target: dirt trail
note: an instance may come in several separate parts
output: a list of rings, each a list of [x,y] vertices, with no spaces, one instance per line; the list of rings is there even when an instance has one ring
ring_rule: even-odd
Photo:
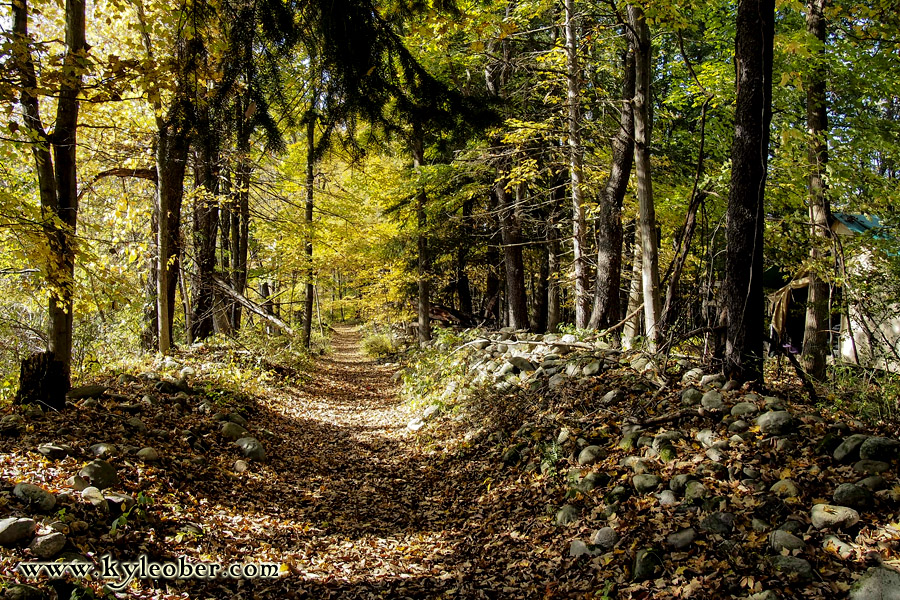
[[[511,597],[499,591],[514,582],[490,575],[483,545],[492,545],[498,533],[524,524],[516,521],[507,527],[494,520],[486,530],[483,524],[494,507],[481,501],[490,463],[454,457],[434,449],[425,450],[406,426],[413,415],[397,396],[392,370],[361,355],[359,331],[348,327],[339,327],[331,340],[332,353],[316,360],[309,381],[279,397],[267,398],[250,423],[261,421],[275,436],[267,442],[268,461],[263,468],[224,491],[220,485],[202,491],[208,500],[243,518],[243,533],[229,532],[228,553],[233,561],[235,545],[246,552],[245,560],[269,560],[289,563],[293,575],[273,582],[252,581],[225,585],[233,592],[243,589],[258,597],[363,598]],[[527,552],[522,540],[505,540]],[[209,530],[222,526],[209,523]]]

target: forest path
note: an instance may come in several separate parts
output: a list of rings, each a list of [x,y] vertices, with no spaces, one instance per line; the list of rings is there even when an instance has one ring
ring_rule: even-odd
[[[266,559],[289,564],[293,575],[272,582],[256,581],[243,582],[262,597],[341,598],[465,597],[469,598],[496,597],[496,591],[511,582],[489,572],[508,565],[499,551],[497,534],[523,526],[518,512],[489,501],[490,475],[496,474],[497,463],[478,457],[463,457],[442,451],[439,440],[420,437],[406,428],[413,414],[397,394],[397,384],[391,379],[395,369],[367,358],[360,352],[361,331],[341,325],[331,339],[332,353],[316,359],[307,381],[277,397],[259,399],[266,414],[252,417],[274,434],[267,444],[268,459],[264,467],[230,490],[206,490],[253,522],[246,560]],[[530,551],[524,540],[513,537],[502,541],[521,555],[509,564],[521,563]],[[508,511],[509,524],[487,514],[497,510]],[[248,496],[252,496],[253,511],[247,509]]]

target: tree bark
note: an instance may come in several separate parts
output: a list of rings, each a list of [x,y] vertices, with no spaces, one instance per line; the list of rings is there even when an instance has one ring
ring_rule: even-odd
[[[199,134],[200,139],[196,183],[205,190],[195,200],[193,219],[193,238],[197,267],[193,278],[189,335],[189,342],[206,339],[214,332],[215,326],[214,312],[215,300],[215,289],[212,279],[216,265],[216,243],[219,220],[218,198],[219,190],[218,156],[216,134],[209,119],[204,119],[205,131]]]
[[[501,238],[503,245],[503,254],[505,270],[509,320],[509,324],[516,329],[529,329],[525,280],[525,274],[521,232],[515,204],[506,188],[506,181],[502,179],[494,183],[494,190],[500,212]]]
[[[311,346],[312,311],[314,306],[314,278],[313,255],[313,227],[315,147],[315,129],[316,119],[312,109],[307,116],[306,128],[307,140],[307,153],[305,190],[306,196],[304,219],[306,239],[305,250],[307,263],[306,268],[306,280],[304,303],[304,312],[302,330],[302,343],[308,350]]]
[[[633,346],[634,340],[641,332],[641,316],[638,310],[642,301],[642,254],[643,246],[641,240],[642,233],[639,224],[635,223],[635,229],[633,247],[632,269],[629,287],[628,301],[626,315],[635,315],[624,324],[622,336],[622,348],[629,351]]]
[[[613,159],[608,180],[601,196],[597,224],[597,272],[592,313],[587,326],[592,329],[605,329],[620,320],[620,298],[623,240],[621,209],[631,172],[634,155],[634,115],[632,103],[635,92],[635,57],[633,48],[630,42],[623,61],[624,65],[620,122],[619,129],[612,142],[612,153]]]
[[[811,243],[810,255],[812,267],[809,273],[810,279],[802,357],[803,368],[815,379],[824,379],[826,372],[826,359],[828,345],[830,286],[826,278],[816,271],[817,262],[823,257],[819,242],[830,237],[829,218],[830,209],[824,179],[828,158],[826,134],[828,130],[826,72],[824,64],[827,36],[827,24],[824,13],[827,0],[809,0],[807,4],[807,30],[816,42],[813,59],[810,64],[809,80],[807,84],[807,123],[809,138],[808,158],[809,162],[809,211],[811,227]]]
[[[419,181],[416,196],[417,238],[418,314],[418,343],[423,344],[431,340],[429,261],[428,252],[426,207],[427,199],[424,182]],[[413,166],[417,176],[421,176],[421,170],[424,165],[424,135],[420,124],[414,126],[412,143],[413,161]]]
[[[737,92],[730,190],[726,218],[728,237],[726,253],[726,269],[723,289],[724,319],[727,327],[724,371],[728,377],[741,381],[762,381],[764,321],[763,268],[764,202],[771,115],[774,18],[775,11],[774,0],[740,0],[738,4],[736,34]]]
[[[652,76],[650,59],[651,47],[649,30],[641,7],[628,5],[629,21],[634,38],[635,58],[635,89],[634,104],[635,156],[642,250],[642,284],[644,308],[644,324],[648,348],[651,352],[655,351],[660,334],[659,328],[660,300],[657,237],[650,157],[651,124],[650,119],[650,88]]]
[[[567,68],[567,85],[568,139],[570,179],[570,188],[572,204],[575,302],[575,323],[577,328],[585,328],[588,323],[589,314],[588,277],[585,256],[585,232],[586,228],[582,186],[583,172],[583,148],[581,134],[581,98],[580,85],[581,71],[578,58],[577,26],[574,5],[574,0],[565,0],[565,24]]]

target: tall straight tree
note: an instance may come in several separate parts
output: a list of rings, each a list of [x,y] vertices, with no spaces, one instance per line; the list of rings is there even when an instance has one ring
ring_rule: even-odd
[[[764,322],[763,267],[764,200],[772,108],[771,109],[775,0],[739,0],[737,12],[735,50],[737,89],[730,189],[726,216],[727,238],[725,279],[723,289],[723,316],[726,329],[724,356],[724,371],[730,378],[746,381],[762,381]]]
[[[567,64],[567,110],[570,183],[572,206],[574,270],[575,278],[575,323],[577,328],[585,328],[588,323],[589,312],[588,279],[585,251],[585,214],[583,198],[583,149],[581,131],[581,93],[580,88],[581,70],[579,65],[577,24],[575,12],[574,0],[565,0],[565,41]]]
[[[807,5],[806,25],[813,47],[813,59],[809,61],[810,68],[806,85],[807,91],[807,124],[809,140],[808,155],[809,169],[808,192],[809,211],[812,243],[810,253],[812,268],[809,272],[809,289],[802,353],[803,366],[814,378],[821,379],[825,376],[828,341],[830,285],[816,270],[816,264],[822,254],[820,242],[829,236],[829,206],[824,178],[828,157],[826,136],[828,128],[826,75],[824,62],[827,37],[827,24],[824,13],[827,0],[808,0]]]
[[[651,122],[650,118],[651,54],[651,43],[649,29],[642,9],[635,5],[628,5],[628,16],[635,54],[634,136],[635,140],[635,161],[637,180],[637,192],[639,204],[639,220],[642,261],[642,282],[645,331],[650,352],[654,351],[660,334],[659,328],[660,300],[657,233],[650,158]]]
[[[20,100],[25,128],[31,138],[38,180],[43,230],[48,243],[49,257],[46,274],[50,289],[48,349],[61,364],[66,380],[71,370],[73,335],[73,314],[75,243],[78,207],[77,142],[79,99],[83,86],[82,72],[86,69],[88,48],[85,35],[85,0],[65,0],[65,54],[58,78],[58,88],[50,92],[57,97],[55,128],[50,134],[44,129],[37,95],[42,88],[38,83],[28,30],[29,13],[27,0],[12,0],[14,53],[13,63],[21,84]]]
[[[413,167],[418,178],[416,194],[417,243],[418,313],[418,340],[421,345],[431,340],[430,308],[430,281],[427,230],[427,219],[426,210],[427,196],[424,183],[421,179],[424,162],[424,134],[421,124],[417,122],[413,124],[412,141]]]
[[[632,103],[635,92],[635,54],[631,42],[633,37],[628,35],[629,44],[624,53],[622,91],[619,127],[612,141],[612,163],[608,179],[600,199],[597,223],[597,270],[593,306],[588,326],[593,329],[606,328],[618,322],[620,315],[620,297],[623,239],[623,233],[621,209],[631,172],[634,155],[634,115]]]
[[[314,279],[313,250],[313,229],[315,168],[316,156],[315,133],[317,118],[315,106],[318,99],[318,93],[314,90],[312,94],[312,105],[305,117],[306,124],[307,148],[305,186],[305,203],[304,220],[306,240],[305,245],[305,251],[307,264],[302,335],[302,342],[305,348],[309,349],[311,345],[312,316],[315,290]]]

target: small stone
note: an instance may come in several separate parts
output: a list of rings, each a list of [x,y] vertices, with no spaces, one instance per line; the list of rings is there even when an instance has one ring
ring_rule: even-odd
[[[610,551],[618,541],[618,535],[612,527],[607,526],[597,530],[591,537],[591,544]]]
[[[521,457],[518,446],[512,446],[503,453],[501,457],[501,461],[506,465],[511,466],[517,464],[521,459]]]
[[[97,459],[87,464],[79,471],[78,475],[85,479],[93,486],[101,490],[112,486],[118,484],[118,478],[114,467],[109,463],[101,459]]]
[[[701,528],[706,531],[712,533],[724,535],[729,533],[733,530],[734,522],[734,515],[730,513],[718,511],[711,514],[701,521]]]
[[[809,562],[804,559],[792,556],[773,556],[768,559],[773,568],[792,579],[803,581],[809,581],[813,579],[813,572],[812,567]]]
[[[107,443],[98,443],[89,447],[90,453],[99,458],[107,458],[117,453],[118,451],[117,447],[113,444]]]
[[[15,486],[13,490],[13,494],[18,500],[43,512],[50,512],[56,505],[56,499],[53,494],[36,485],[25,483],[20,483]]]
[[[248,423],[246,418],[238,413],[234,412],[230,412],[225,415],[225,419],[242,427],[246,427]]]
[[[668,535],[666,539],[668,545],[677,550],[682,550],[688,547],[696,538],[696,531],[693,527],[688,527]]]
[[[27,404],[22,409],[22,413],[26,418],[31,419],[36,419],[42,417],[44,414],[44,412],[40,405],[34,404]]]
[[[749,429],[749,424],[745,421],[740,419],[735,421],[729,425],[728,431],[732,433],[743,433]]]
[[[719,373],[715,373],[702,376],[700,380],[700,386],[707,386],[720,387],[724,385],[726,381],[724,374]]]
[[[800,496],[800,490],[794,481],[788,478],[786,478],[777,482],[771,486],[770,491],[780,497],[785,498],[795,498]]]
[[[592,361],[583,367],[582,372],[585,376],[595,376],[600,370],[602,364],[598,361]]]
[[[159,460],[159,455],[158,451],[151,447],[145,447],[137,452],[137,457],[145,462],[155,462]]]
[[[883,437],[868,437],[862,444],[859,449],[859,455],[861,459],[868,460],[887,462],[897,459],[900,448],[900,441],[895,440]]]
[[[635,557],[632,573],[632,581],[639,582],[653,578],[657,571],[662,564],[657,552],[651,549],[644,549],[638,551]]]
[[[237,473],[242,473],[247,472],[250,468],[249,462],[242,460],[237,460],[233,465],[233,470]]]
[[[787,454],[791,453],[795,448],[795,443],[790,439],[785,437],[777,438],[775,446],[776,451]]]
[[[107,388],[101,385],[89,385],[71,389],[66,395],[67,399],[76,400],[85,399],[92,398],[90,399],[98,398],[106,392]]]
[[[846,438],[833,452],[833,457],[836,461],[844,463],[850,463],[860,459],[860,448],[869,436],[862,434],[855,434]]]
[[[861,480],[856,484],[872,492],[880,491],[886,487],[886,482],[884,478],[878,475],[872,475]]]
[[[132,428],[139,432],[143,433],[147,431],[148,429],[146,425],[140,418],[136,417],[130,417],[126,422],[127,425]]]
[[[607,457],[607,453],[601,446],[591,445],[584,448],[578,455],[578,461],[579,465],[586,466],[591,465]]]
[[[837,487],[833,495],[833,500],[836,505],[854,508],[863,508],[867,506],[871,503],[871,494],[866,488],[850,483],[843,483]]]
[[[730,412],[731,415],[737,417],[742,417],[755,414],[759,412],[758,406],[754,403],[745,401],[741,401],[733,406]]]
[[[93,506],[99,509],[103,512],[109,512],[109,506],[107,501],[99,489],[93,486],[90,486],[81,491],[82,500],[83,499],[88,502]]]
[[[528,372],[536,370],[536,365],[526,358],[521,356],[514,356],[509,358],[509,363],[516,369],[521,372]]]
[[[682,384],[697,383],[703,375],[702,369],[698,368],[692,368],[685,372],[682,378]]]
[[[864,460],[860,460],[853,465],[853,470],[858,473],[869,475],[879,475],[890,470],[890,464],[882,461]]]
[[[704,447],[708,448],[714,445],[718,441],[718,437],[715,432],[709,429],[705,429],[700,431],[696,434],[696,438]]]
[[[583,492],[589,492],[599,487],[602,487],[608,484],[610,480],[610,476],[603,472],[597,471],[593,471],[583,478],[578,485],[578,488]]]
[[[36,557],[43,559],[47,559],[51,558],[60,552],[65,546],[67,542],[67,537],[62,533],[58,532],[54,532],[49,534],[38,536],[34,538],[29,546],[29,548]]]
[[[852,508],[823,504],[818,504],[813,507],[811,513],[811,521],[814,527],[818,529],[828,528],[835,529],[842,529],[851,527],[857,523],[860,518],[858,512]]]
[[[23,540],[30,539],[33,535],[36,528],[36,522],[32,519],[11,517],[0,520],[0,546],[11,546]]]
[[[565,526],[573,522],[577,521],[580,517],[578,509],[571,505],[565,505],[557,512],[555,520],[557,526]]]
[[[704,395],[698,390],[694,388],[688,388],[682,392],[681,398],[683,406],[694,406],[700,404]]]
[[[89,482],[82,477],[78,475],[70,477],[65,483],[76,491],[81,491],[90,485]]]
[[[669,489],[678,494],[683,494],[688,483],[688,482],[697,479],[693,474],[676,474],[669,482]]]
[[[581,540],[573,540],[570,545],[569,552],[569,556],[576,558],[584,555],[593,556],[601,553],[599,550],[590,548],[586,543]]]
[[[265,461],[265,451],[261,443],[255,437],[244,437],[235,441],[235,443],[241,450],[246,458],[257,461]]]
[[[109,492],[104,494],[104,498],[110,507],[116,507],[118,513],[121,514],[130,511],[137,503],[134,497],[128,495],[115,492]]]
[[[879,566],[870,568],[857,582],[851,589],[848,600],[900,600],[900,572],[889,568]]]
[[[843,541],[835,535],[828,535],[823,538],[822,546],[825,551],[835,555],[845,560],[849,559],[855,552],[853,546]]]
[[[660,479],[658,476],[650,474],[640,474],[632,477],[632,483],[638,493],[645,494],[656,490],[660,483]]]
[[[756,423],[760,428],[760,432],[767,435],[783,435],[791,432],[794,425],[794,421],[792,415],[786,411],[770,411],[763,414],[757,418]]]
[[[234,441],[247,436],[249,432],[242,426],[230,421],[223,422],[220,430],[223,435],[230,440]]]
[[[45,443],[37,446],[37,452],[53,460],[60,460],[72,455],[76,454],[75,449],[71,446],[65,444]]]
[[[712,411],[717,411],[724,408],[724,403],[722,394],[717,391],[709,391],[704,394],[701,399],[701,405],[706,409]]]
[[[3,594],[2,596],[3,600],[45,600],[47,597],[41,589],[30,585],[22,584],[12,584],[2,590]]]
[[[707,449],[705,453],[708,458],[713,461],[717,463],[723,463],[727,459],[727,455],[725,453],[721,448],[717,447],[712,447]]]
[[[786,549],[789,551],[800,550],[804,549],[806,545],[804,541],[795,535],[787,531],[779,529],[770,533],[769,538],[769,544],[775,552],[781,553],[782,550]]]
[[[709,493],[708,489],[700,482],[695,480],[687,482],[684,488],[684,497],[686,501],[693,502],[707,497]]]
[[[664,490],[657,495],[661,507],[672,506],[678,503],[677,499],[674,493],[670,490]]]
[[[754,531],[759,532],[764,532],[770,529],[769,524],[762,520],[758,518],[753,518],[751,521],[751,526]]]
[[[625,392],[620,389],[615,389],[608,392],[601,398],[600,403],[603,406],[609,406],[620,403],[622,401],[626,398]]]

